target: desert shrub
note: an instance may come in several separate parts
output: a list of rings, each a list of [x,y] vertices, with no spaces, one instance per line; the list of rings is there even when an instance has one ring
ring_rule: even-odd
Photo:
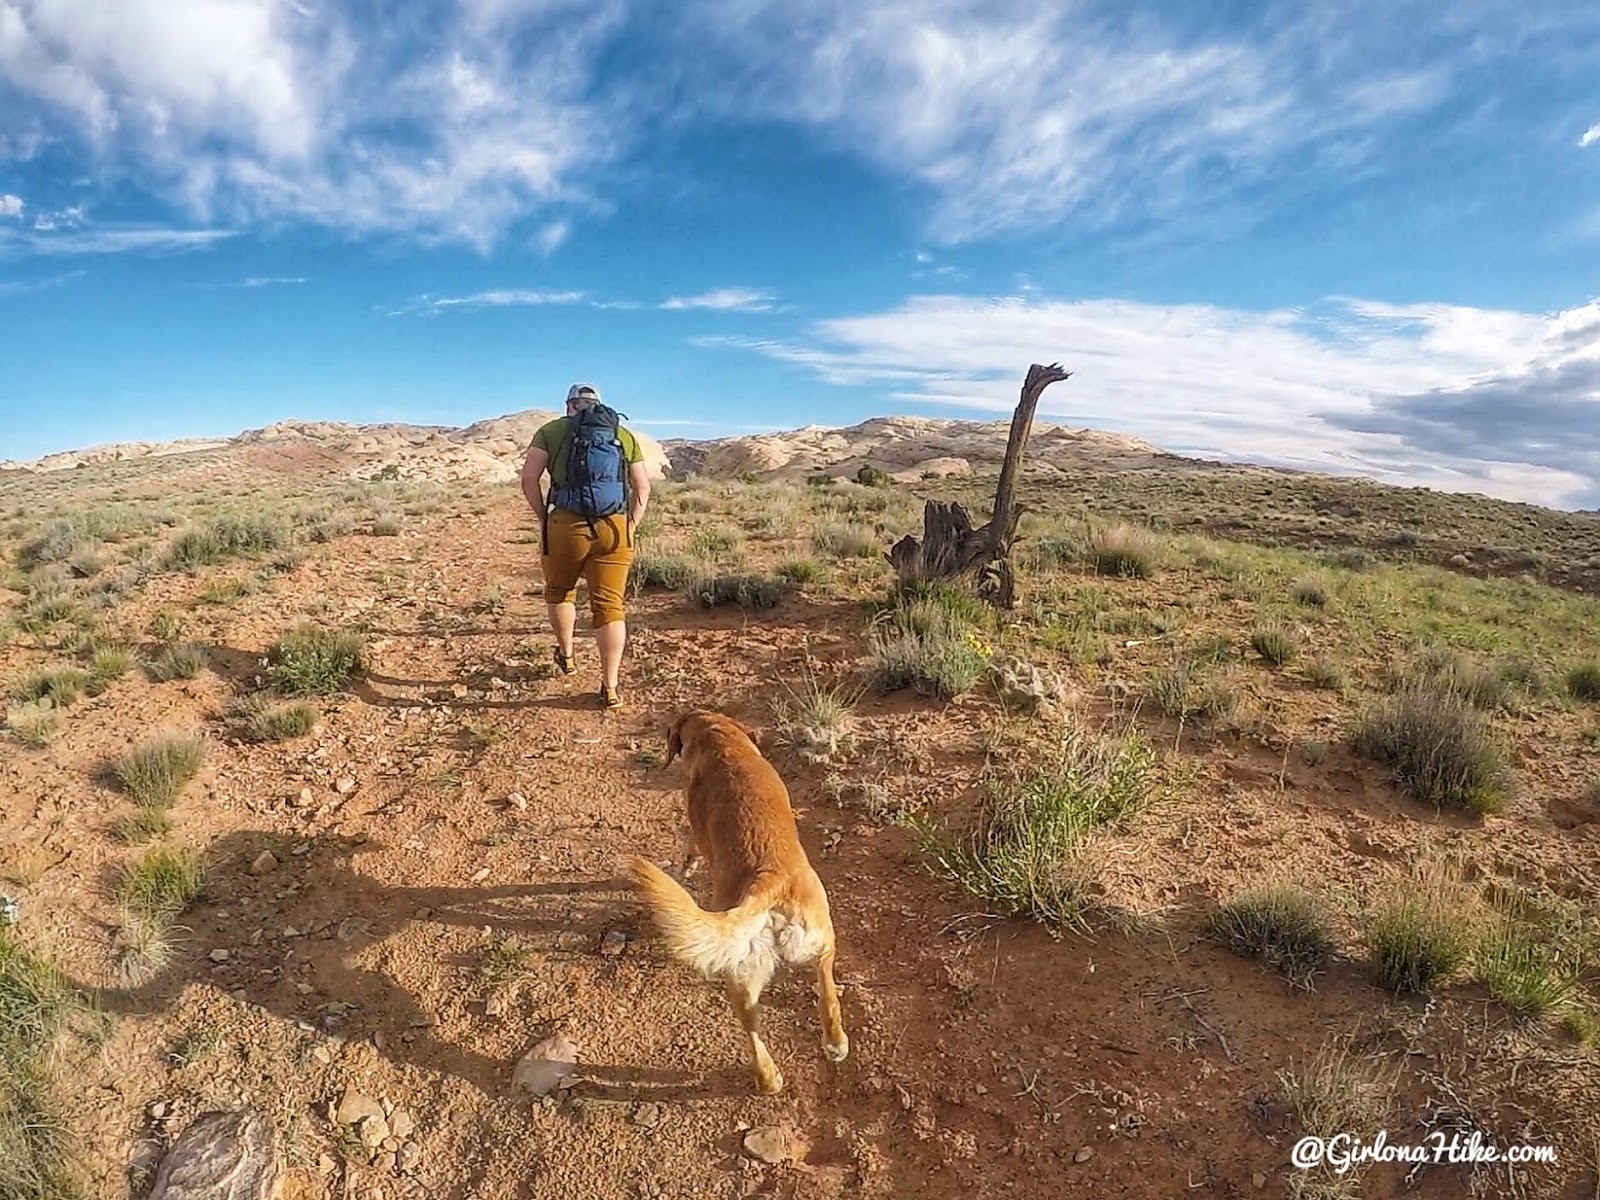
[[[27,572],[48,564],[65,563],[77,552],[85,540],[85,534],[72,519],[58,518],[47,523],[36,536],[25,543],[18,552],[17,563],[20,568]]]
[[[303,621],[281,636],[269,649],[267,656],[267,676],[271,684],[284,694],[294,696],[329,694],[339,691],[350,676],[362,668],[364,647],[361,637],[357,633],[331,630]]]
[[[143,742],[125,754],[114,766],[114,773],[124,789],[139,806],[149,808],[166,808],[174,802],[183,788],[196,774],[205,757],[205,742],[196,734],[164,734]]]
[[[691,604],[703,608],[711,608],[731,604],[747,609],[765,610],[775,607],[788,593],[788,584],[780,578],[753,574],[721,574],[702,572],[694,575],[685,586],[685,597]]]
[[[1207,665],[1222,665],[1233,661],[1237,656],[1230,638],[1224,634],[1212,634],[1199,637],[1190,645],[1186,653],[1188,660],[1196,666]]]
[[[672,589],[684,588],[696,571],[693,564],[682,555],[642,551],[635,556],[632,568],[632,582],[636,590],[654,587]]]
[[[89,659],[87,689],[91,695],[97,695],[106,690],[112,682],[124,675],[133,663],[133,655],[128,650],[113,646],[104,646],[94,650]]]
[[[160,643],[167,644],[175,643],[182,635],[183,628],[182,619],[178,614],[163,609],[156,612],[152,617],[147,627],[150,636]]]
[[[10,690],[13,699],[23,703],[46,701],[58,709],[70,705],[82,695],[89,682],[89,675],[78,667],[59,666],[31,671],[14,681]]]
[[[1092,531],[1088,539],[1087,549],[1090,561],[1099,574],[1142,579],[1153,577],[1160,554],[1160,540],[1150,531],[1129,524],[1118,522]]]
[[[974,689],[988,671],[989,655],[976,630],[949,605],[932,594],[889,611],[874,626],[869,637],[873,656],[873,684],[884,692],[910,687],[920,694],[950,699]]]
[[[492,986],[511,983],[530,975],[536,969],[539,959],[536,947],[527,941],[514,935],[507,935],[493,939],[485,949],[479,964],[478,975],[483,982]]]
[[[1422,992],[1448,977],[1466,962],[1473,942],[1472,913],[1459,889],[1442,878],[1426,874],[1407,886],[1397,889],[1379,903],[1368,916],[1366,932],[1370,951],[1370,964],[1378,984],[1390,992]]]
[[[1600,703],[1600,660],[1591,660],[1576,665],[1569,669],[1565,677],[1566,687],[1573,699],[1586,703]]]
[[[304,519],[304,536],[311,542],[325,544],[352,532],[355,527],[355,519],[347,512],[342,510],[320,509],[306,515]]]
[[[1211,915],[1210,926],[1211,935],[1239,956],[1257,959],[1285,976],[1295,985],[1307,989],[1313,976],[1331,957],[1334,945],[1325,906],[1311,893],[1290,885],[1274,885],[1248,890],[1223,904]]]
[[[1306,679],[1314,686],[1320,689],[1342,692],[1347,686],[1347,675],[1343,666],[1330,659],[1324,657],[1313,660],[1305,668]]]
[[[405,514],[401,509],[384,505],[378,505],[373,508],[370,527],[372,536],[387,537],[399,536],[403,530]]]
[[[82,1194],[68,1165],[68,1130],[56,1107],[45,1063],[66,1024],[86,1006],[52,963],[24,949],[9,930],[0,927],[0,1196],[22,1200],[74,1200]]]
[[[286,702],[273,702],[261,696],[253,696],[232,707],[230,715],[241,735],[250,741],[259,742],[285,741],[308,734],[314,729],[319,715],[316,707],[304,701]]]
[[[1482,717],[1460,694],[1423,682],[1404,683],[1394,694],[1381,700],[1358,719],[1350,738],[1353,750],[1388,767],[1396,783],[1414,798],[1438,807],[1458,808],[1474,814],[1494,813],[1503,806],[1510,784],[1510,772]]]
[[[1129,818],[1147,801],[1153,753],[1135,728],[1113,736],[1087,736],[1074,729],[1065,734],[1058,756],[1044,768],[991,782],[977,826],[965,836],[947,837],[936,825],[924,822],[917,827],[919,841],[936,875],[961,886],[1004,916],[1029,916],[1051,925],[1085,926],[1091,898],[1077,857],[1085,840],[1093,831]]]
[[[690,536],[690,550],[697,557],[708,558],[738,550],[743,544],[742,535],[735,529],[719,526],[709,526],[695,529]]]
[[[1182,718],[1192,711],[1194,690],[1197,682],[1195,669],[1188,661],[1180,658],[1163,667],[1152,668],[1147,679],[1147,694],[1162,714],[1170,718]]]
[[[792,559],[779,564],[776,571],[777,575],[792,585],[801,586],[815,582],[823,575],[824,567],[814,560],[808,559]]]
[[[834,558],[874,558],[882,551],[876,534],[867,526],[849,523],[825,523],[815,530],[812,540],[816,551]]]
[[[1283,1097],[1300,1134],[1327,1140],[1343,1136],[1369,1141],[1380,1131],[1390,1110],[1398,1072],[1375,1058],[1363,1058],[1352,1053],[1347,1042],[1330,1041],[1302,1068],[1280,1072],[1278,1078]],[[1353,1200],[1361,1194],[1360,1179],[1367,1166],[1358,1163],[1341,1172],[1327,1161],[1306,1170],[1293,1172],[1287,1193],[1289,1200]]]
[[[702,491],[685,491],[676,498],[677,507],[681,512],[688,513],[708,514],[717,511],[720,507],[719,502],[715,496]]]
[[[892,486],[894,481],[889,473],[869,463],[864,463],[859,469],[856,475],[856,482],[864,486],[880,488],[888,488]]]
[[[825,688],[809,673],[801,687],[785,689],[786,693],[773,707],[778,740],[795,749],[805,760],[816,763],[828,761],[838,754],[851,735],[854,725],[854,697],[843,684]]]
[[[1527,926],[1507,923],[1489,934],[1478,946],[1474,956],[1476,973],[1492,996],[1515,1016],[1526,1019],[1541,1018],[1565,1006],[1576,992],[1578,981],[1568,964],[1562,962],[1558,948],[1542,938],[1538,930]]]
[[[1266,621],[1257,625],[1252,632],[1251,646],[1262,659],[1274,666],[1281,667],[1294,660],[1299,648],[1299,638],[1293,628],[1282,622]]]
[[[110,832],[119,840],[129,845],[141,845],[157,838],[169,831],[171,825],[167,809],[138,807],[131,813],[117,819],[110,828]]]
[[[129,912],[147,918],[173,919],[191,906],[203,890],[206,874],[203,860],[198,851],[190,848],[162,847],[147,852],[126,867],[118,880],[114,897],[119,905]]]
[[[7,728],[12,737],[23,745],[36,749],[46,746],[58,735],[61,725],[60,711],[46,700],[19,703],[9,706],[6,711]]]
[[[1508,706],[1509,691],[1506,679],[1500,672],[1446,646],[1428,646],[1418,653],[1408,670],[1400,674],[1399,682],[1420,681],[1424,686],[1458,695],[1479,710],[1490,711]]]
[[[162,682],[193,678],[209,664],[209,651],[202,645],[195,643],[179,643],[163,647],[145,661],[145,671],[153,681]]]
[[[1302,577],[1293,584],[1290,593],[1292,599],[1297,603],[1308,607],[1325,608],[1329,601],[1329,590],[1326,581],[1317,575]]]
[[[168,546],[164,560],[166,568],[191,571],[229,561],[239,557],[260,555],[280,548],[288,543],[292,535],[292,528],[287,520],[279,514],[230,514],[214,518],[204,524],[181,532]]]

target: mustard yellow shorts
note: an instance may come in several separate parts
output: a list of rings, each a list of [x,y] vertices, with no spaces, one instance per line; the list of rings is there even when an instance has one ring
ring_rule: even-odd
[[[551,605],[574,602],[577,580],[586,580],[593,625],[597,627],[624,619],[624,593],[635,550],[634,539],[624,513],[595,519],[591,525],[584,517],[559,509],[550,513],[542,562],[545,601]]]

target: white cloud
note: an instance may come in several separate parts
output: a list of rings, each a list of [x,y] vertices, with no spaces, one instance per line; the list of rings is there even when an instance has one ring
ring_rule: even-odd
[[[26,232],[0,230],[0,256],[19,253],[48,256],[131,253],[176,253],[202,249],[235,235],[233,231],[214,229],[180,229],[119,226],[60,230],[49,221]]]
[[[682,297],[672,297],[662,302],[661,308],[667,310],[698,310],[752,312],[773,312],[775,296],[768,292],[742,287],[728,287],[711,290],[697,295]]]
[[[1053,223],[1068,215],[1097,224],[1131,217],[1164,219],[1267,180],[1292,185],[1295,166],[1323,158],[1349,169],[1381,157],[1385,134],[1450,97],[1482,57],[1502,52],[1495,38],[1457,27],[1451,13],[1405,19],[1378,0],[1339,7],[1337,20],[1321,9],[1281,10],[1245,28],[1199,33],[1195,23],[1104,5],[1022,0],[1000,6],[973,0],[817,0],[799,22],[781,0],[709,0],[689,10],[686,26],[695,44],[736,48],[734,55],[702,55],[707,93],[721,98],[727,118],[767,114],[808,126],[888,171],[923,182],[937,198],[931,233],[947,243]],[[1422,67],[1396,70],[1392,50],[1402,26],[1407,45],[1428,50]]]
[[[1310,308],[1255,312],[1201,305],[1165,306],[1110,299],[1068,301],[919,296],[888,312],[821,321],[795,342],[701,339],[704,344],[738,344],[807,368],[834,385],[883,387],[897,401],[1004,411],[1013,407],[1018,384],[1029,363],[1061,360],[1075,378],[1046,394],[1040,416],[1130,433],[1175,451],[1334,472],[1560,504],[1600,495],[1600,455],[1504,454],[1493,436],[1449,447],[1410,436],[1390,415],[1437,391],[1512,380],[1600,357],[1600,302],[1549,316],[1441,305],[1394,306],[1354,300],[1329,300]],[[1560,415],[1564,421],[1587,411],[1600,430],[1600,394]]]
[[[467,3],[401,20],[356,24],[357,9],[332,4],[310,6],[255,0],[0,0],[0,79],[35,108],[0,117],[0,137],[21,135],[8,125],[41,115],[52,133],[72,138],[103,174],[122,174],[181,203],[202,222],[307,219],[356,233],[400,231],[487,247],[518,217],[534,209],[582,202],[571,178],[610,159],[621,140],[618,129],[583,101],[598,45],[619,23],[623,0]]]
[[[274,277],[252,276],[241,281],[238,286],[249,289],[272,286],[283,286],[303,284],[307,281],[305,277]]]
[[[415,313],[434,314],[457,309],[501,308],[527,306],[564,305],[580,303],[585,299],[582,291],[543,291],[531,289],[495,289],[458,297],[436,297],[424,296],[401,308],[390,311],[388,315],[397,316]]]
[[[1578,144],[1580,148],[1586,148],[1600,142],[1600,122],[1587,129],[1580,139]]]
[[[0,217],[18,217],[23,213],[24,205],[20,197],[13,194],[0,194]]]
[[[1540,31],[1542,55],[1584,52],[1597,26],[1593,6],[1576,5],[1548,21],[1511,0],[1427,9],[1372,0],[1336,6],[1279,6],[1258,20],[1221,31],[1176,9],[1166,16],[1104,3],[1045,0],[813,0],[801,20],[780,0],[696,0],[665,8],[634,0],[474,0],[408,7],[405,19],[373,21],[369,5],[256,0],[0,0],[0,156],[27,154],[48,139],[69,141],[102,182],[130,182],[182,204],[192,223],[239,226],[285,219],[315,221],[345,231],[459,240],[485,250],[525,219],[524,240],[547,254],[566,238],[571,221],[603,206],[601,181],[634,149],[706,122],[788,120],[894,176],[919,182],[935,198],[931,232],[946,242],[1072,220],[1216,218],[1216,202],[1270,182],[1277,191],[1331,163],[1346,175],[1397,156],[1392,135],[1420,115],[1453,111],[1444,101],[1479,95]],[[621,34],[636,42],[622,71],[599,68]],[[1396,69],[1395,45],[1420,66]]]

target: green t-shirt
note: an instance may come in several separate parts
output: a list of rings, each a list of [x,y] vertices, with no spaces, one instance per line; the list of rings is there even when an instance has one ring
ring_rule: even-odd
[[[570,417],[562,416],[543,425],[535,434],[529,447],[542,449],[549,457],[548,469],[553,484],[559,485],[565,482],[568,450],[567,439]],[[632,465],[643,461],[642,450],[637,439],[626,427],[619,425],[617,431],[625,464]]]

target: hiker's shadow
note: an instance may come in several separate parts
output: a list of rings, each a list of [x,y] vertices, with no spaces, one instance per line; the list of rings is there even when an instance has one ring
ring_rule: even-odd
[[[222,837],[207,848],[208,882],[197,904],[178,921],[188,930],[177,939],[170,958],[154,977],[100,991],[102,1005],[119,1014],[154,1014],[174,1009],[187,986],[202,982],[292,1022],[343,1039],[373,1038],[385,1057],[463,1078],[487,1094],[506,1090],[512,1062],[471,1049],[473,1041],[490,1039],[486,1030],[447,1037],[420,999],[377,966],[369,949],[415,922],[489,930],[495,938],[517,938],[518,969],[537,973],[541,967],[594,955],[608,927],[636,928],[640,917],[620,879],[487,886],[442,887],[389,885],[357,869],[356,859],[381,847],[351,836],[319,835],[301,855],[293,838],[262,831],[243,831]],[[265,851],[274,855],[275,867],[260,858]]]

